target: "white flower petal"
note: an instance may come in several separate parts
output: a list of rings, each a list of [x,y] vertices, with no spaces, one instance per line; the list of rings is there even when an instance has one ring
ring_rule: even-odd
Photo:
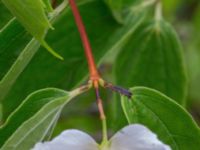
[[[134,125],[130,125],[124,128],[113,136],[111,140],[111,146],[110,150],[171,150],[171,148],[163,143],[157,139],[157,136],[144,126],[143,125],[135,124]]]
[[[78,130],[67,130],[63,132],[58,136],[51,141],[42,143],[37,143],[33,149],[31,150],[98,150],[98,144],[94,141],[92,137],[91,137],[87,134]]]

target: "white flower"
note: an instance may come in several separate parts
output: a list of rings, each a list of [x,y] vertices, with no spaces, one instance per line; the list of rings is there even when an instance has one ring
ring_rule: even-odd
[[[171,148],[163,143],[157,139],[157,136],[144,126],[137,124],[133,124],[135,125],[130,125],[125,127],[114,135],[109,142],[109,143],[106,149],[104,146],[103,150],[171,150]],[[92,137],[91,137],[87,134],[81,131],[77,130],[67,130],[63,132],[58,136],[51,141],[50,142],[38,143],[35,146],[32,150],[99,150],[99,146]]]

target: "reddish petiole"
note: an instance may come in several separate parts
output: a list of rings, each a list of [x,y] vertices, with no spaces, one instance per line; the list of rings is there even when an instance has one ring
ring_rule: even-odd
[[[90,78],[89,83],[94,87],[96,96],[97,103],[100,115],[100,117],[103,122],[103,126],[105,126],[106,122],[105,121],[106,119],[103,107],[102,101],[100,97],[99,90],[99,85],[103,86],[104,88],[108,88],[114,91],[124,95],[130,98],[132,94],[127,90],[120,87],[114,86],[110,83],[105,82],[100,76],[96,66],[92,52],[92,50],[83,22],[77,6],[75,2],[75,0],[69,0],[69,4],[72,10],[76,24],[78,28],[84,49],[84,50],[87,60],[90,74]],[[105,137],[104,136],[104,141],[107,141],[107,137],[105,134],[107,133],[104,133]]]

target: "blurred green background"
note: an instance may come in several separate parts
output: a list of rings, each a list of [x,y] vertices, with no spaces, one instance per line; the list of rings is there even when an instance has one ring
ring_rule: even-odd
[[[175,28],[181,40],[184,50],[185,58],[187,66],[188,76],[189,85],[187,101],[187,108],[196,120],[199,125],[200,121],[200,69],[200,27],[200,1],[196,0],[189,0],[191,1],[183,0],[175,0],[177,1],[169,0],[164,0],[164,15],[172,24]]]
[[[188,82],[189,85],[187,97],[187,109],[193,116],[198,124],[200,125],[200,0],[162,0],[163,4],[163,15],[167,21],[171,23],[177,32],[182,42],[184,50],[184,55],[186,62],[187,66]],[[94,91],[90,90],[89,92],[78,97],[72,101],[65,107],[54,132],[54,136],[58,134],[65,129],[72,128],[83,130],[94,136],[98,139],[100,139],[101,131],[101,123],[99,119],[98,109],[95,102],[95,98]],[[101,93],[108,120],[108,127],[115,130],[110,130],[110,134],[121,127],[126,122],[123,117],[122,110],[115,114],[114,106],[116,105],[114,99],[118,96],[109,91],[101,88]],[[103,77],[107,80],[114,82],[113,71],[113,66],[112,59],[110,58],[101,63],[99,70]],[[12,17],[7,13],[5,13],[6,9],[2,7],[4,9],[0,9],[0,16],[2,19],[0,23],[1,28],[5,24],[3,23],[7,21]],[[118,119],[120,115],[123,120]],[[86,60],[82,59],[81,61],[85,61],[86,64]],[[83,17],[87,19],[87,15]]]

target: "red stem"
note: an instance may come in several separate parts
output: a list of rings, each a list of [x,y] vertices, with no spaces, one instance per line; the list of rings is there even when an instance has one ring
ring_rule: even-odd
[[[78,9],[76,5],[75,0],[69,0],[69,3],[71,7],[75,20],[76,23],[81,37],[82,42],[84,49],[88,64],[90,73],[90,79],[92,82],[94,86],[96,92],[96,96],[98,107],[100,114],[100,118],[103,120],[105,120],[105,115],[104,113],[102,101],[99,94],[99,81],[100,77],[98,72],[96,66],[92,53],[92,48],[91,50],[90,42],[89,42],[87,34]]]
[[[95,63],[92,53],[92,51],[89,40],[88,41],[88,37],[81,17],[78,9],[76,5],[75,0],[69,0],[69,3],[71,7],[75,20],[77,26],[81,37],[82,43],[84,48],[85,54],[87,58],[88,66],[89,66],[90,76],[91,80],[98,80],[99,78],[99,76]]]
[[[105,115],[101,98],[99,92],[99,84],[101,80],[101,79],[97,70],[96,66],[92,53],[92,51],[84,25],[78,9],[76,5],[75,0],[69,0],[69,4],[71,7],[75,20],[77,26],[79,31],[82,42],[87,60],[90,73],[90,79],[92,82],[95,89],[96,98],[99,111],[100,115],[100,119],[102,120],[103,124],[103,128],[106,128],[105,125],[106,116]],[[101,83],[106,85],[104,85],[104,86],[109,88],[120,93],[125,95],[129,97],[131,97],[131,93],[130,92],[125,90],[122,88],[114,86],[111,85],[113,84],[109,84]],[[107,136],[106,135],[105,140],[107,140]],[[107,133],[102,133],[105,134]]]

